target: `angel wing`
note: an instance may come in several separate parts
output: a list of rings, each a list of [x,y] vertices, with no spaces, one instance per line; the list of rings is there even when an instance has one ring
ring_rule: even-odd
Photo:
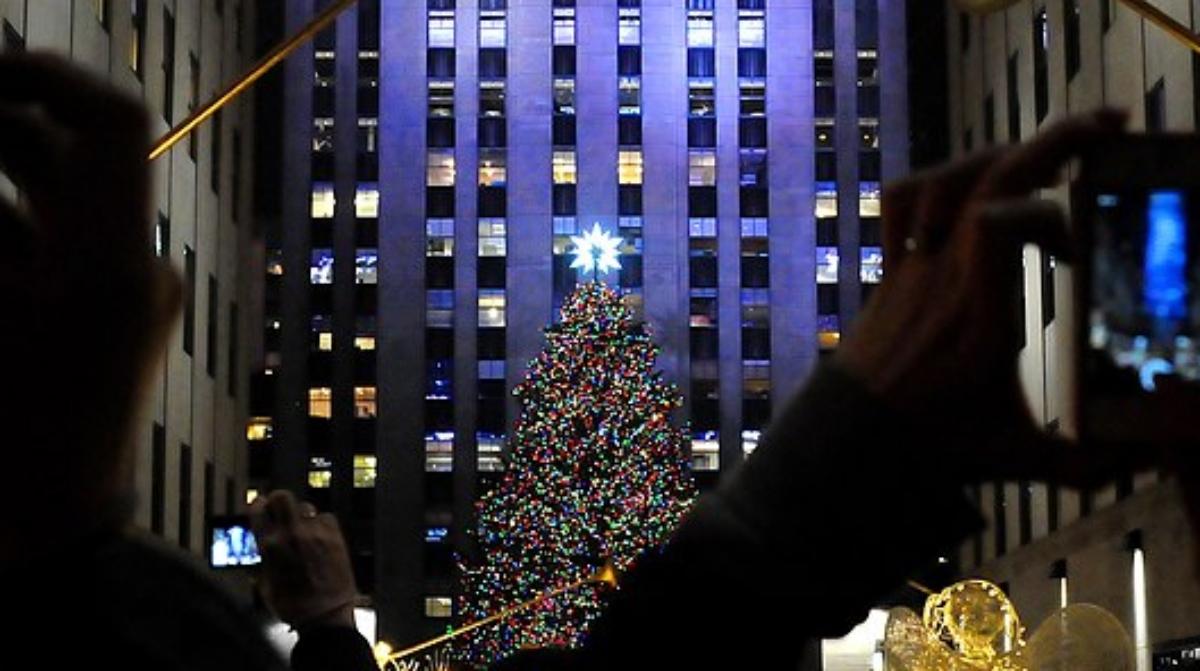
[[[1127,632],[1115,616],[1102,608],[1089,604],[1071,604],[1048,617],[1028,641],[1025,654],[1030,671],[1133,671],[1135,667],[1134,647]]]

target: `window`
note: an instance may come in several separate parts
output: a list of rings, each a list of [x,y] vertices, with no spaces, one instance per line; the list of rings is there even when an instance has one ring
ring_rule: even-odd
[[[641,19],[640,8],[619,8],[618,27],[618,45],[622,46],[629,45],[641,45]]]
[[[689,117],[712,117],[715,113],[715,98],[714,85],[712,79],[691,79],[689,83]]]
[[[451,328],[453,325],[454,291],[446,289],[429,289],[427,295],[426,326],[430,328]]]
[[[575,12],[574,8],[555,8],[553,19],[553,45],[558,46],[571,46],[575,44]]]
[[[428,94],[428,115],[432,118],[448,118],[454,116],[454,81],[429,81],[427,88]]]
[[[336,199],[333,184],[328,182],[315,182],[312,187],[311,206],[311,217],[315,219],[328,219],[333,218],[336,204]]]
[[[689,186],[716,186],[716,150],[689,150]]]
[[[477,471],[483,473],[500,472],[504,470],[504,465],[502,457],[502,452],[505,439],[503,435],[485,432],[478,432],[477,437]]]
[[[620,115],[636,115],[641,114],[640,99],[641,81],[640,77],[620,77],[618,84],[618,110]]]
[[[95,15],[101,26],[105,31],[109,30],[111,23],[110,4],[109,0],[92,0],[93,8]]]
[[[1048,54],[1049,48],[1050,32],[1046,9],[1042,7],[1036,13],[1033,25],[1035,95],[1035,106],[1037,123],[1041,123],[1047,115],[1049,110]]]
[[[497,13],[487,12],[480,15],[479,36],[479,47],[484,48],[506,48],[506,18],[503,12]]]
[[[553,151],[553,184],[576,184],[576,153],[573,151]]]
[[[1012,143],[1020,142],[1021,132],[1021,110],[1019,94],[1018,65],[1018,53],[1014,53],[1007,61],[1007,97],[1008,119],[1008,140]]]
[[[764,80],[741,80],[740,85],[740,116],[745,117],[762,117],[766,115],[766,86]]]
[[[365,284],[374,285],[378,283],[378,249],[374,248],[363,248],[356,251],[356,284]]]
[[[128,55],[128,60],[130,67],[140,81],[144,76],[145,50],[145,45],[148,9],[146,0],[132,0],[131,7],[131,30]]]
[[[247,421],[246,438],[248,441],[257,442],[269,440],[273,435],[273,424],[270,417],[252,417]]]
[[[839,260],[839,251],[837,247],[816,247],[816,256],[817,280],[818,284],[835,284],[838,282]]]
[[[210,274],[208,278],[208,304],[206,330],[206,371],[209,377],[216,377],[218,357],[219,294],[216,276]]]
[[[881,247],[863,247],[860,251],[860,281],[864,284],[877,284],[882,282],[883,274],[883,252]]]
[[[835,182],[818,182],[815,195],[815,214],[818,219],[837,217],[838,212],[837,186]]]
[[[505,360],[501,359],[483,360],[478,361],[477,371],[479,379],[484,380],[504,380],[506,371]]]
[[[764,188],[768,187],[767,175],[768,165],[766,149],[743,149],[739,151],[740,169],[740,185],[744,187]]]
[[[716,238],[716,218],[689,218],[689,238]]]
[[[454,434],[450,432],[436,432],[425,435],[425,472],[451,472],[453,467],[453,448]]]
[[[426,257],[449,257],[453,255],[454,229],[454,219],[428,219],[426,223]]]
[[[354,387],[355,417],[361,419],[368,419],[375,418],[377,414],[376,387],[371,386],[369,387]]]
[[[643,178],[643,153],[639,150],[623,150],[619,152],[619,171],[618,169],[619,184],[626,185],[641,185]]]
[[[163,116],[170,123],[173,118],[174,90],[175,75],[176,23],[174,15],[164,6],[163,15],[163,54],[162,65],[164,78],[163,95]]]
[[[859,216],[863,218],[873,218],[881,216],[881,187],[879,182],[862,182],[859,186]]]
[[[332,417],[332,389],[328,387],[309,388],[309,416],[316,418],[325,418],[327,419]]]
[[[480,219],[478,226],[478,252],[480,257],[506,257],[506,223],[504,218]]]
[[[189,355],[193,354],[194,348],[196,280],[196,265],[195,254],[190,247],[184,246],[184,255],[185,276],[184,281],[184,299],[183,340],[183,350]]]
[[[355,201],[355,207],[356,217],[360,219],[373,219],[378,218],[379,214],[380,193],[379,192],[378,183],[359,183],[356,188]]]
[[[505,149],[479,149],[479,187],[504,187],[506,183],[506,158],[507,154]]]
[[[714,46],[713,16],[711,11],[690,11],[687,18],[687,47],[710,47]]]
[[[505,82],[501,80],[485,81],[480,83],[480,116],[485,117],[503,117],[505,113]]]
[[[377,457],[370,455],[354,455],[353,466],[353,487],[357,489],[374,488],[377,475]]]
[[[312,250],[311,256],[310,273],[310,283],[314,285],[328,285],[333,284],[334,256],[332,248],[317,248]]]
[[[478,299],[478,324],[479,328],[502,327],[506,326],[506,300],[505,289],[480,289]]]
[[[1147,132],[1160,132],[1164,130],[1166,125],[1165,87],[1164,78],[1160,78],[1145,95],[1145,127]]]
[[[428,48],[447,47],[454,47],[454,11],[430,11],[428,21],[428,40],[427,44]]]
[[[554,91],[554,113],[562,115],[575,115],[575,83],[574,79],[556,78],[553,83]]]
[[[452,605],[452,599],[447,596],[427,596],[425,599],[425,617],[440,619],[452,617],[453,612]]]
[[[739,48],[763,48],[765,44],[765,18],[761,10],[741,10],[739,14],[738,30]]]
[[[311,457],[309,466],[308,479],[309,487],[315,489],[327,489],[331,487],[332,481],[332,463],[328,458],[322,457]]]
[[[167,257],[170,253],[170,220],[160,212],[155,229],[155,254],[159,257]],[[268,263],[268,274],[282,274],[282,267],[279,273],[271,273],[271,267]]]
[[[453,149],[429,149],[427,155],[427,186],[434,187],[446,187],[453,186],[455,181],[455,158]]]
[[[1081,64],[1080,38],[1081,18],[1080,0],[1063,0],[1063,10],[1065,26],[1064,41],[1067,80],[1069,81],[1079,72]],[[1102,5],[1108,0],[1100,0]]]
[[[692,463],[694,471],[718,471],[720,467],[720,448],[717,432],[710,431],[693,436],[691,444],[692,450]]]
[[[765,218],[741,218],[741,238],[766,238],[769,234],[769,220]]]

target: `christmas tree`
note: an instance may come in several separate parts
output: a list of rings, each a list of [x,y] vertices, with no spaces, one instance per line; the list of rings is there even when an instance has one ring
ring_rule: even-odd
[[[498,487],[478,501],[478,559],[461,564],[463,587],[458,613],[465,622],[476,621],[549,591],[586,578],[603,562],[611,562],[618,571],[626,570],[644,553],[661,546],[696,497],[684,432],[671,424],[671,413],[683,403],[678,391],[653,370],[658,351],[644,325],[636,324],[617,292],[600,282],[580,284],[562,308],[561,322],[546,329],[547,347],[531,364],[525,380],[514,390],[522,409],[512,437],[508,467]],[[468,637],[459,654],[470,663],[487,664],[526,648],[579,646],[601,607],[603,586],[586,585],[540,602]]]

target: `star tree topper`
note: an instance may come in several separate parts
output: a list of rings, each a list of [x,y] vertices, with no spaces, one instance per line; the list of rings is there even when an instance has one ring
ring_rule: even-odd
[[[570,267],[574,269],[581,269],[585,272],[604,273],[621,268],[619,257],[619,248],[622,242],[622,238],[610,236],[598,223],[594,223],[592,229],[580,235],[570,238],[576,247],[572,252],[576,257]]]

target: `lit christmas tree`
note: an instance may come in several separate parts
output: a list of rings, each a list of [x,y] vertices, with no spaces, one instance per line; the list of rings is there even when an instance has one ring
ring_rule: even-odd
[[[479,559],[462,566],[463,591],[458,612],[464,622],[476,621],[553,589],[585,579],[607,560],[619,571],[627,570],[642,553],[661,546],[696,497],[684,432],[672,425],[670,414],[683,403],[676,389],[653,370],[658,351],[643,325],[636,324],[617,293],[600,282],[580,284],[562,308],[561,322],[546,329],[547,346],[514,391],[523,407],[512,438],[508,468],[499,486],[477,503]],[[487,664],[526,648],[579,646],[600,610],[603,586],[587,585],[543,601],[468,637],[459,655],[473,664]]]

